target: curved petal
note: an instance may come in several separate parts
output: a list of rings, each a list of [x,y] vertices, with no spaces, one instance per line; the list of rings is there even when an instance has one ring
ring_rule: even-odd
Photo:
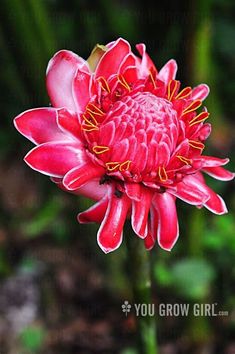
[[[104,218],[108,205],[108,200],[107,196],[104,196],[100,201],[95,204],[85,211],[81,213],[78,214],[78,219],[79,223],[90,223],[94,222],[97,223],[101,223]]]
[[[179,235],[179,231],[177,214],[175,202],[175,197],[170,194],[166,192],[164,193],[155,193],[153,202],[158,214],[159,220],[159,224],[157,234],[158,242],[161,248],[170,251],[173,247],[177,240]]]
[[[151,250],[155,244],[157,236],[158,222],[158,215],[156,209],[153,207],[151,207],[150,210],[150,220],[148,228],[148,232],[147,235],[144,240],[145,246],[147,250]]]
[[[75,105],[72,92],[72,85],[73,79],[78,68],[86,72],[90,72],[89,71],[87,64],[82,58],[78,56],[74,53],[66,50],[62,50],[57,52],[49,62],[47,69],[46,76],[47,74],[46,80],[47,88],[53,107],[64,107],[71,110],[75,111],[76,108]]]
[[[126,193],[130,199],[135,199],[133,200],[140,201],[141,199],[141,187],[139,183],[125,183],[125,189]]]
[[[53,108],[37,108],[35,109],[28,110],[18,115],[14,120],[14,124],[17,130],[24,136],[37,145],[40,144],[52,141],[63,140],[69,140],[69,137],[60,130],[57,124],[57,110]]]
[[[29,166],[35,170],[47,175],[55,177],[63,177],[66,173],[77,165],[84,161],[85,156],[83,151],[78,148],[77,144],[65,142],[50,142],[38,146],[33,149],[26,155],[24,160]]]
[[[234,176],[235,178],[235,173],[233,173],[227,170],[222,167],[218,166],[219,167],[211,167],[203,168],[203,172],[207,173],[207,174],[216,179],[223,181],[228,181],[233,180]]]
[[[123,228],[129,207],[130,207],[130,201],[124,193],[119,199],[114,193],[113,188],[111,188],[108,194],[109,202],[105,217],[100,227],[97,235],[97,239],[98,243],[102,250],[106,253],[113,251],[119,247],[122,241]]]
[[[83,71],[78,68],[73,81],[73,95],[77,112],[83,112],[89,102],[91,97],[90,88],[92,77],[90,73],[83,72]]]
[[[114,42],[108,51],[103,55],[98,64],[95,72],[95,76],[96,78],[101,77],[105,77],[103,78],[107,79],[113,74],[117,74],[118,72],[119,67],[126,55],[131,52],[130,46],[128,42],[125,40],[121,38],[118,39],[118,40]]]
[[[173,59],[171,59],[165,64],[159,72],[157,76],[157,78],[166,83],[169,83],[170,80],[174,80],[176,76],[177,68],[177,64],[175,60]]]
[[[192,175],[191,175],[184,178],[184,183],[185,181],[193,186],[195,186],[191,188],[195,188],[196,185],[200,191],[209,196],[208,200],[201,204],[204,206],[212,212],[216,214],[221,215],[227,213],[227,209],[225,204],[222,198],[218,195],[201,180],[201,178],[198,178]]]
[[[147,236],[148,228],[148,218],[152,197],[152,193],[148,188],[142,187],[141,188],[141,192],[140,201],[133,200],[132,203],[132,213],[131,217],[132,227],[134,231],[140,238],[144,238]]]
[[[59,127],[65,134],[70,136],[81,142],[83,138],[81,132],[81,125],[78,118],[77,114],[70,112],[65,109],[62,108],[57,111],[58,112],[57,117],[57,123]]]
[[[176,187],[176,191],[172,189],[170,193],[184,201],[190,204],[195,205],[200,205],[205,203],[209,198],[209,194],[199,188],[197,181],[196,182],[194,178],[187,177],[189,178],[185,178],[182,182],[177,183]]]
[[[193,87],[192,94],[191,98],[194,100],[199,100],[203,101],[208,95],[210,91],[209,87],[205,84],[201,84],[199,85],[194,88]]]
[[[94,178],[100,177],[104,174],[105,170],[103,167],[88,162],[88,163],[83,164],[75,167],[71,170],[64,176],[63,183],[66,189],[71,190],[76,190],[81,187]]]
[[[213,167],[221,166],[226,165],[229,161],[229,159],[227,158],[223,159],[215,157],[209,156],[200,156],[200,160],[202,163],[202,168]]]
[[[146,48],[145,44],[142,43],[138,44],[137,43],[136,47],[138,51],[142,57],[141,64],[140,62],[139,68],[140,78],[149,76],[150,72],[150,69],[152,69],[156,72],[157,71],[155,66],[148,54],[146,52]]]

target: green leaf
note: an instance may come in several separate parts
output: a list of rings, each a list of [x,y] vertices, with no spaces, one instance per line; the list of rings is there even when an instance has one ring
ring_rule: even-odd
[[[25,348],[27,350],[32,351],[30,352],[35,352],[39,349],[40,349],[43,343],[45,336],[45,332],[43,328],[39,326],[33,325],[35,326],[30,326],[24,329],[20,336],[22,344]]]

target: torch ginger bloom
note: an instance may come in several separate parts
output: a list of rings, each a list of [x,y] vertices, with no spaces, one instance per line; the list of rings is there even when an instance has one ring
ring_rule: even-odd
[[[127,217],[131,218],[132,227],[137,236],[144,239],[146,249],[151,249],[157,240],[162,249],[171,250],[178,237],[178,221],[175,203],[177,198],[198,207],[205,207],[216,214],[223,214],[227,212],[224,200],[206,185],[202,171],[215,178],[226,181],[233,179],[234,174],[222,168],[229,160],[203,155],[204,145],[211,131],[211,126],[207,121],[209,114],[202,103],[209,93],[208,85],[202,84],[194,88],[181,86],[179,81],[175,79],[178,64],[173,60],[168,61],[159,72],[146,52],[144,43],[136,46],[140,57],[133,54],[128,42],[121,38],[104,46],[97,45],[87,61],[69,51],[61,50],[50,60],[47,70],[47,90],[53,107],[39,108],[26,111],[15,118],[15,125],[19,132],[37,145],[25,156],[25,161],[31,168],[49,176],[62,189],[87,196],[97,201],[90,209],[77,215],[80,223],[94,222],[101,223],[98,233],[98,243],[104,252],[114,251],[121,244],[124,223]]]

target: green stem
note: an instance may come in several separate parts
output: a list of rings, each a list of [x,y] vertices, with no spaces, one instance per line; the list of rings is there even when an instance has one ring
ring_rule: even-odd
[[[145,249],[143,241],[138,238],[133,232],[133,231],[128,223],[126,226],[126,232],[127,254],[129,266],[129,273],[133,291],[134,303],[137,304],[151,304],[151,281],[150,256],[149,252]],[[137,316],[138,344],[138,354],[158,354],[158,350],[156,336],[156,326],[155,317],[147,315],[147,316]]]

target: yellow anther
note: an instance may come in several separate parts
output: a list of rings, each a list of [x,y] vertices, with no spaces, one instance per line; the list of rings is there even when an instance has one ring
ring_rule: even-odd
[[[189,113],[196,110],[202,105],[202,101],[198,100],[194,100],[196,101],[191,102],[191,104],[183,110],[183,114],[182,115]]]
[[[118,75],[118,80],[123,87],[126,88],[130,93],[131,89],[129,85],[125,79],[122,75]]]
[[[100,85],[103,90],[109,93],[111,92],[107,81],[104,77],[100,76],[102,77],[100,77],[97,79]]]
[[[175,156],[182,162],[186,164],[186,165],[190,165],[192,162],[192,160],[180,155]]]
[[[167,96],[169,101],[171,101],[176,91],[178,84],[179,83],[175,80],[171,80],[168,85],[168,92]]]
[[[168,180],[168,176],[166,171],[164,167],[159,167],[158,170],[158,175],[160,179],[161,182],[166,182]]]
[[[189,141],[189,145],[194,148],[196,149],[203,150],[205,147],[206,146],[202,143],[198,141],[190,140]]]
[[[181,91],[179,92],[175,98],[176,99],[183,99],[187,97],[191,94],[192,90],[191,87],[187,87],[185,88]]]
[[[119,169],[121,171],[128,171],[130,167],[131,161],[129,160],[126,161],[120,164]]]
[[[120,164],[119,162],[110,162],[106,163],[107,170],[111,172],[117,170],[119,168]]]
[[[98,123],[94,116],[90,113],[87,114],[89,114],[89,118],[86,117],[84,113],[82,116],[82,117],[86,123],[86,124],[90,126],[97,127]]]
[[[149,70],[149,75],[151,80],[154,87],[155,90],[157,88],[156,83],[153,77],[151,70]]]
[[[98,146],[94,146],[92,149],[95,154],[101,154],[105,152],[109,151],[109,147],[105,146],[100,146],[96,145]]]
[[[99,108],[95,105],[91,103],[89,103],[88,106],[93,108],[93,110],[91,110],[91,109],[87,107],[86,109],[87,111],[92,113],[93,114],[99,115],[100,116],[104,115],[104,112]]]
[[[88,132],[95,131],[99,130],[98,127],[91,125],[83,124],[82,126],[82,130]]]
[[[190,121],[189,124],[190,127],[196,124],[198,124],[205,121],[209,116],[209,112],[202,112],[199,114]]]

